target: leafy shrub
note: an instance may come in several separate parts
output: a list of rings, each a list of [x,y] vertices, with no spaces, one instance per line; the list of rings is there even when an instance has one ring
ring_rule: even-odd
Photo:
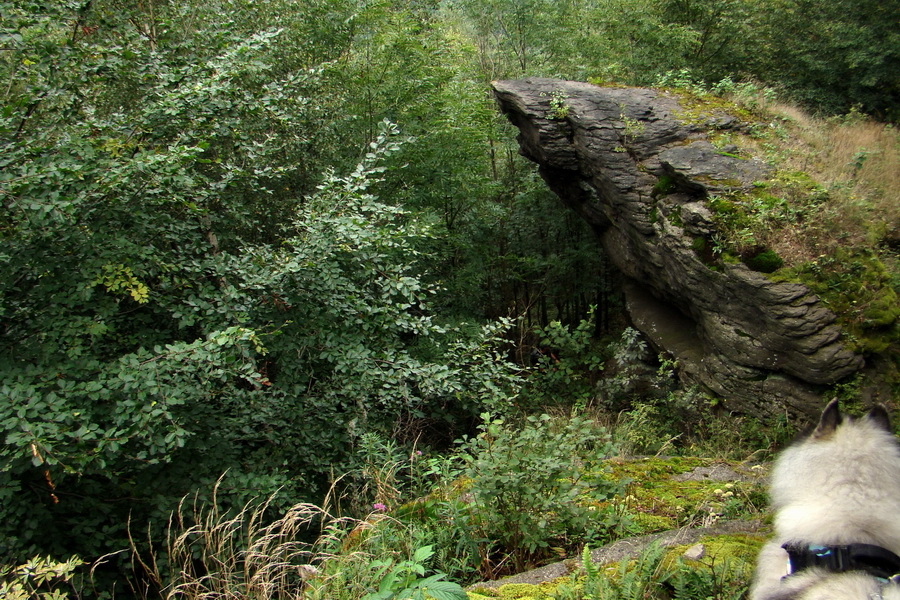
[[[608,351],[612,356],[613,368],[609,369],[607,376],[598,382],[597,389],[601,406],[607,410],[616,412],[630,409],[634,403],[659,403],[673,389],[675,361],[663,356],[654,357],[649,351],[647,343],[640,332],[628,326],[622,332],[619,339],[610,344]]]
[[[610,516],[590,510],[579,498],[586,496],[596,501],[604,500],[617,492],[617,485],[590,485],[584,475],[613,452],[608,432],[577,416],[564,420],[555,420],[545,414],[527,417],[519,424],[484,415],[480,435],[463,443],[464,475],[469,480],[475,518],[486,539],[495,540],[511,560],[516,571],[523,569],[528,563],[545,555],[550,547],[593,536],[602,537],[609,524],[604,518]]]
[[[591,402],[596,394],[596,385],[603,369],[607,353],[594,339],[594,309],[592,306],[588,318],[582,320],[573,328],[556,321],[536,330],[541,349],[535,351],[536,361],[528,375],[519,397],[519,404],[526,407],[544,407],[558,404],[583,407]]]
[[[0,598],[7,600],[65,600],[72,592],[76,591],[71,581],[77,569],[84,564],[79,558],[71,558],[64,562],[57,561],[42,557],[35,557],[23,564],[16,566],[0,565]]]
[[[218,499],[223,509],[238,508],[251,497],[282,492],[274,502],[280,509],[320,494],[332,473],[348,469],[352,445],[367,431],[393,432],[396,423],[428,420],[448,431],[486,407],[507,402],[517,379],[497,348],[506,323],[494,323],[466,334],[437,324],[427,303],[436,290],[417,277],[418,242],[427,230],[403,210],[380,201],[368,191],[384,170],[383,158],[399,149],[397,127],[383,121],[359,165],[346,177],[329,171],[313,196],[289,195],[292,169],[269,134],[295,140],[302,111],[292,112],[298,95],[273,74],[275,31],[223,42],[219,52],[196,63],[172,51],[150,61],[148,83],[131,91],[144,100],[117,110],[91,105],[78,73],[110,58],[89,44],[66,58],[66,88],[56,92],[78,105],[78,116],[53,104],[34,123],[16,112],[0,115],[4,166],[0,190],[12,202],[3,224],[4,253],[0,258],[0,313],[8,323],[0,350],[0,436],[0,553],[20,559],[38,552],[95,557],[126,546],[126,522],[163,522],[184,494],[208,486],[226,471]],[[47,56],[14,91],[24,98],[53,83],[58,56]],[[33,49],[24,42],[16,50],[24,57]],[[53,19],[41,21],[54,34]]]

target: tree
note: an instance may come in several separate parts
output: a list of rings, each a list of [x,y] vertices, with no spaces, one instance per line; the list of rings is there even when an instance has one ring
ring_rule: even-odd
[[[658,5],[661,17],[666,22],[675,27],[683,27],[686,31],[691,32],[690,42],[681,58],[684,62],[677,68],[688,68],[700,74],[710,81],[717,81],[727,76],[732,76],[741,70],[742,62],[740,58],[746,50],[746,40],[753,38],[753,33],[750,29],[750,11],[747,3],[742,0],[659,0]]]
[[[795,97],[813,108],[829,112],[845,112],[857,104],[865,111],[887,118],[896,119],[900,88],[896,74],[900,68],[900,33],[897,26],[896,5],[868,0],[858,1],[817,2],[813,0],[774,0],[761,4],[758,15],[759,28],[763,31],[765,44],[750,57],[753,74],[767,82],[783,86]]]

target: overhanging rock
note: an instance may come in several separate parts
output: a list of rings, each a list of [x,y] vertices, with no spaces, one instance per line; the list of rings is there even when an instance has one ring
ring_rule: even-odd
[[[644,88],[603,87],[543,78],[494,82],[493,88],[501,109],[519,130],[520,153],[538,164],[543,178],[562,200],[595,227],[611,260],[626,277],[625,296],[633,322],[660,350],[669,352],[678,360],[682,377],[722,395],[733,409],[755,414],[790,412],[814,416],[820,411],[823,389],[862,368],[864,360],[843,345],[834,315],[802,284],[776,282],[742,264],[711,264],[698,249],[698,240],[709,239],[716,229],[705,201],[709,196],[724,191],[748,188],[771,173],[767,164],[718,151],[707,139],[708,128],[735,127],[736,119],[723,113],[701,127],[690,123],[677,97]]]

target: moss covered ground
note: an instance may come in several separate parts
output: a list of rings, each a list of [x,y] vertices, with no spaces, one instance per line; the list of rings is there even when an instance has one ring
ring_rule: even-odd
[[[636,459],[608,461],[605,470],[593,476],[609,481],[625,482],[626,493],[611,502],[625,524],[622,528],[622,536],[640,536],[668,530],[708,527],[725,520],[764,520],[766,500],[764,486],[765,467],[738,462],[691,457],[646,457]],[[765,538],[762,534],[728,533],[703,537],[696,543],[677,545],[661,550],[652,573],[639,573],[641,558],[632,557],[601,565],[596,573],[584,567],[584,558],[573,557],[564,563],[569,575],[530,583],[515,582],[497,586],[474,586],[467,592],[470,600],[500,599],[511,600],[579,599],[588,596],[584,589],[606,585],[612,591],[622,578],[661,577],[668,583],[651,582],[661,590],[646,598],[669,598],[672,588],[679,586],[721,586],[736,590],[744,589],[749,583],[755,558]],[[697,543],[702,545],[702,555],[694,561],[683,556],[690,547],[697,556]],[[609,508],[609,503],[596,503],[598,510]],[[610,598],[618,597],[610,590]]]
[[[669,458],[650,457],[642,459],[610,462],[611,471],[605,476],[615,479],[628,481],[624,497],[616,498],[617,509],[630,523],[631,533],[644,534],[683,527],[712,525],[722,519],[751,518],[758,517],[765,504],[764,490],[760,482],[760,470],[737,462],[688,457],[673,457]],[[724,473],[728,474],[726,479],[721,478]]]

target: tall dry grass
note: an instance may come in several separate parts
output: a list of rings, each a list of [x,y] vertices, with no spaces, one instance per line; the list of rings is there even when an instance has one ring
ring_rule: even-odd
[[[310,549],[298,541],[320,514],[320,509],[311,505],[298,505],[277,521],[266,524],[263,518],[269,503],[256,506],[248,505],[235,516],[221,514],[215,501],[208,508],[194,505],[187,510],[183,503],[169,521],[164,552],[154,550],[138,551],[138,545],[132,539],[133,559],[137,571],[145,576],[139,594],[145,598],[237,599],[254,598],[301,598],[298,592],[308,569]]]
[[[767,243],[792,265],[833,253],[837,247],[861,247],[874,248],[900,245],[900,132],[893,126],[876,122],[854,111],[843,117],[826,119],[813,116],[795,106],[771,101],[759,96],[752,99],[756,113],[765,115],[773,124],[765,135],[750,144],[758,155],[765,155],[781,172],[805,172],[827,191],[827,199],[804,212],[800,220],[769,232]]]
[[[169,520],[164,548],[152,550],[132,539],[132,558],[136,572],[143,575],[141,583],[132,587],[137,596],[149,600],[263,600],[355,600],[371,592],[378,565],[375,560],[406,560],[414,550],[414,540],[402,525],[382,514],[374,514],[363,520],[331,515],[328,509],[312,504],[297,504],[274,522],[268,515],[271,501],[250,502],[234,515],[221,513],[214,496],[210,505],[186,504],[186,499]]]
[[[842,120],[815,121],[812,126],[796,127],[800,143],[794,153],[800,159],[807,153],[817,158],[808,164],[806,171],[829,189],[833,199],[831,205],[836,217],[834,224],[836,230],[847,232],[857,242],[876,243],[887,237],[897,237],[900,226],[900,136],[895,128],[863,118],[855,118],[851,116]]]

